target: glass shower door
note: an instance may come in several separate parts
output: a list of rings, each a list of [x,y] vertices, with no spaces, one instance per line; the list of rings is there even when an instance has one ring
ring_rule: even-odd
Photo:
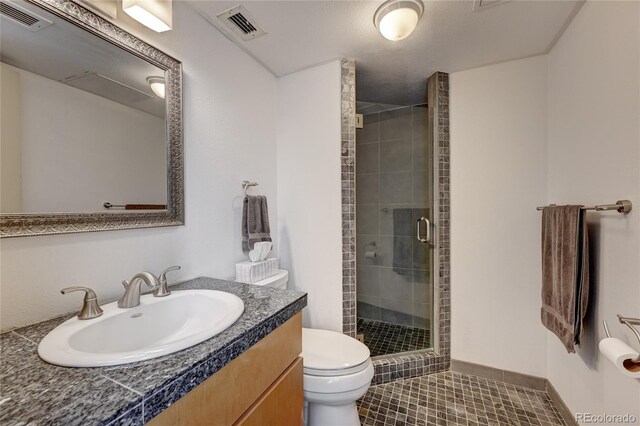
[[[433,183],[432,150],[428,129],[429,111],[426,105],[402,106],[358,102],[359,112],[364,114],[364,128],[358,130],[356,137],[356,164],[357,302],[358,332],[374,356],[432,348],[433,297],[433,272],[430,240],[432,240]]]

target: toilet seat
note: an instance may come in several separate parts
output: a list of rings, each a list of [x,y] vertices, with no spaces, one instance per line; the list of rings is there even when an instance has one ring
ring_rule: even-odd
[[[332,377],[354,374],[365,370],[370,362],[370,352],[366,345],[350,337],[338,332],[327,330],[302,328],[303,364],[304,375]]]
[[[311,393],[324,394],[337,394],[355,391],[363,387],[368,388],[374,375],[373,363],[369,360],[364,363],[364,368],[358,372],[350,374],[344,374],[333,376],[318,376],[310,375],[304,372],[303,377],[304,382],[303,386],[305,394],[308,395]]]
[[[347,375],[357,373],[367,368],[367,367],[371,360],[366,360],[366,361],[356,366],[344,369],[325,369],[325,370],[309,368],[303,366],[303,373],[307,375],[323,377],[333,377]]]

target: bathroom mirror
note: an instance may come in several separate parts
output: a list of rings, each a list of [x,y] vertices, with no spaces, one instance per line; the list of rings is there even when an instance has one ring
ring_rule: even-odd
[[[179,225],[184,224],[181,63],[78,4],[68,0],[2,0],[0,37],[2,135],[0,155],[1,167],[0,236],[9,237]]]

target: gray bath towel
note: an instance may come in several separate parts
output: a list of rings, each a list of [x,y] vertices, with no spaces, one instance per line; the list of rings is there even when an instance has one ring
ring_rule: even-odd
[[[243,204],[242,229],[242,248],[245,253],[253,249],[256,242],[271,241],[267,201],[266,196],[245,196]]]
[[[585,212],[578,206],[550,206],[543,209],[542,216],[542,298],[541,318],[543,325],[558,336],[568,352],[575,352],[575,345],[579,344],[588,303],[589,281],[588,239]]]

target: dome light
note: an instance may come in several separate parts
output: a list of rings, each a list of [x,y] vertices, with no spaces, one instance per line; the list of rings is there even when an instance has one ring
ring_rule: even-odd
[[[385,38],[392,41],[398,41],[407,38],[414,30],[423,13],[424,6],[421,0],[389,0],[379,7],[374,16],[374,24]]]
[[[164,99],[165,97],[165,82],[163,77],[155,76],[150,76],[146,79],[149,84],[151,89],[157,97]]]

